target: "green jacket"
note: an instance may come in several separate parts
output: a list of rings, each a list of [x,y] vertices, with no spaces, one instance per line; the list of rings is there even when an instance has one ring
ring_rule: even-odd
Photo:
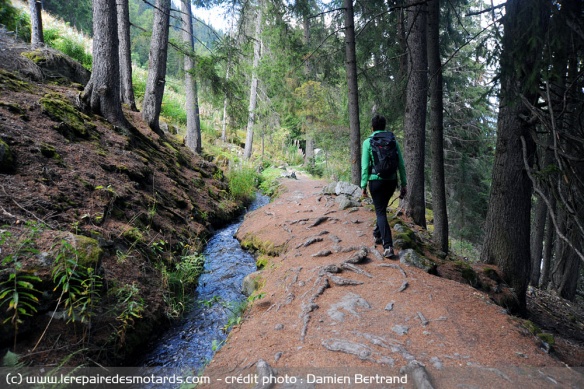
[[[371,173],[373,162],[373,157],[370,145],[370,137],[382,131],[376,131],[363,142],[361,167],[362,171],[361,176],[361,188],[365,189],[369,180],[379,180],[383,179],[374,174]],[[388,180],[397,179],[396,175],[399,173],[399,177],[400,187],[406,187],[407,183],[404,160],[402,154],[399,144],[396,139],[398,159],[398,171]]]

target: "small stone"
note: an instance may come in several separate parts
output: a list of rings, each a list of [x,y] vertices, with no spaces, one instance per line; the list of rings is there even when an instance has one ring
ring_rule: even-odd
[[[279,352],[275,354],[274,359],[276,362],[281,358],[283,354],[282,352]]]
[[[396,325],[392,327],[392,331],[399,335],[404,335],[408,333],[409,329],[409,327],[404,326],[400,325]]]
[[[391,311],[393,310],[394,302],[389,302],[385,307],[384,309],[387,311]]]
[[[282,330],[284,329],[284,325],[282,324],[278,324],[273,328],[276,330]]]

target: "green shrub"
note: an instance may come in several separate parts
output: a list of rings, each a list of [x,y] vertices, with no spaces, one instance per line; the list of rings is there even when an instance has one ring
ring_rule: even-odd
[[[181,316],[197,285],[199,277],[204,270],[205,256],[195,253],[195,254],[183,256],[173,269],[169,269],[162,263],[161,270],[163,280],[163,284],[168,289],[168,293],[165,297],[166,304],[168,305],[168,316],[175,318]]]
[[[7,30],[15,32],[17,37],[27,42],[30,42],[31,36],[30,18],[28,14],[12,6],[10,0],[0,0],[0,24],[4,25]]]
[[[83,44],[80,42],[75,41],[73,37],[63,35],[59,29],[53,28],[48,28],[43,31],[43,35],[45,42],[45,44],[67,55],[82,64],[86,69],[91,70],[92,64],[92,58],[91,54],[87,53]]]
[[[266,195],[271,197],[275,195],[276,192],[279,185],[279,178],[281,177],[282,171],[281,169],[271,167],[262,171],[260,179],[259,189]]]
[[[234,201],[238,202],[247,203],[251,202],[255,198],[255,194],[258,180],[258,175],[252,167],[240,167],[232,169],[227,172],[227,177],[229,184],[230,193]]]

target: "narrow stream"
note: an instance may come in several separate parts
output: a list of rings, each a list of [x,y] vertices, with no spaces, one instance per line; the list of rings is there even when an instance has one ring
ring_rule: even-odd
[[[199,372],[213,356],[215,352],[225,341],[227,334],[223,329],[233,315],[232,311],[236,305],[244,301],[245,297],[241,292],[243,278],[256,270],[255,258],[243,250],[234,236],[243,220],[243,215],[238,221],[219,231],[210,239],[204,251],[206,260],[203,273],[200,277],[192,307],[180,324],[170,329],[159,338],[155,346],[145,354],[140,366],[186,369]],[[269,202],[269,197],[258,193],[248,212],[261,207]]]

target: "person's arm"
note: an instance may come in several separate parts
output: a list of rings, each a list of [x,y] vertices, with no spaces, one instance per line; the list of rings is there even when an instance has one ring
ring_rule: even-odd
[[[370,143],[368,137],[363,143],[361,158],[361,185],[360,185],[363,190],[363,195],[366,196],[366,189],[370,174]]]

